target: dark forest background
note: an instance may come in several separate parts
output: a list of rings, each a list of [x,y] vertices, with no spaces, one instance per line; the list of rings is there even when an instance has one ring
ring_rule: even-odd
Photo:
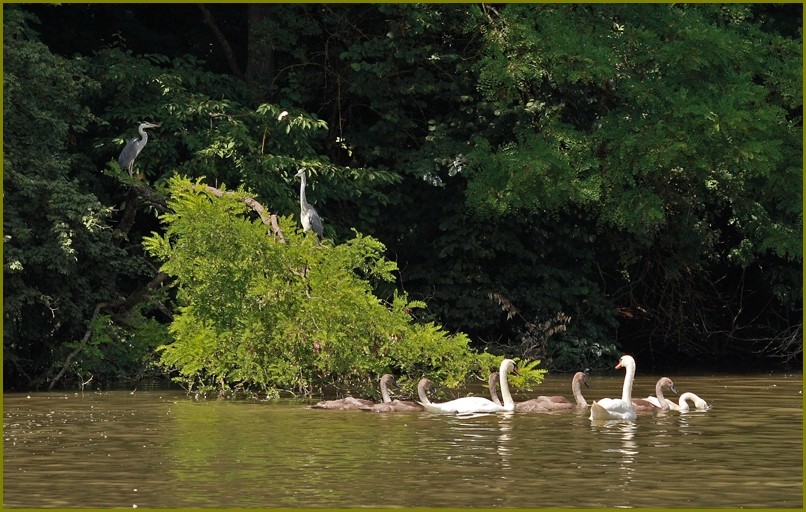
[[[612,367],[620,351],[634,354],[644,369],[753,370],[802,365],[802,5],[798,4],[175,4],[4,4],[4,388],[45,388],[54,384],[133,382],[170,371],[155,349],[171,342],[171,324],[181,304],[159,261],[143,248],[143,238],[166,229],[161,221],[170,176],[183,175],[229,191],[244,187],[273,214],[298,217],[296,168],[312,169],[307,196],[323,218],[326,238],[339,245],[358,232],[383,242],[385,257],[397,264],[394,281],[375,282],[373,293],[387,300],[399,291],[428,306],[415,314],[417,322],[436,322],[449,332],[466,332],[474,349],[538,359],[550,370]],[[127,183],[110,165],[142,120],[162,123],[137,161],[140,181]],[[281,125],[277,114],[284,111],[299,122]]]

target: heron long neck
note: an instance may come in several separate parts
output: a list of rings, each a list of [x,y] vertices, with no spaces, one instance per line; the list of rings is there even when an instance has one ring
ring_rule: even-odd
[[[511,411],[515,410],[515,404],[509,388],[507,374],[508,372],[506,367],[502,364],[499,370],[499,384],[501,388],[501,393],[503,400],[503,406],[506,410]]]
[[[300,177],[301,177],[300,196],[300,202],[301,206],[303,206],[307,203],[306,198],[305,190],[306,186],[306,174],[302,173]]]
[[[623,386],[622,399],[626,402],[631,402],[631,396],[633,383],[635,372],[635,368],[634,364],[629,364],[625,365],[626,371],[625,378]]]
[[[147,142],[148,136],[143,126],[139,126],[138,130],[141,136],[141,142],[144,146]]]
[[[575,399],[577,405],[581,407],[585,407],[588,405],[586,400],[582,394],[581,389],[581,384],[585,376],[583,372],[578,372],[574,377],[572,381],[572,392]]]

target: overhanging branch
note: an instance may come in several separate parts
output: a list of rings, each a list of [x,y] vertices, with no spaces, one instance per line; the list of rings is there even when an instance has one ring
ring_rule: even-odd
[[[273,233],[281,242],[286,243],[279,225],[276,214],[268,214],[263,206],[258,201],[253,198],[232,192],[226,192],[211,186],[205,186],[205,192],[220,198],[227,196],[236,198],[248,206],[260,216],[262,223],[270,227]]]

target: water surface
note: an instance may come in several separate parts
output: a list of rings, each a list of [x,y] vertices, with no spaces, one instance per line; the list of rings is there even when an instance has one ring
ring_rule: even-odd
[[[310,410],[303,401],[279,400],[270,402],[218,401],[193,402],[180,392],[137,392],[5,394],[3,403],[4,507],[157,508],[387,507],[528,508],[612,508],[617,507],[684,508],[802,508],[803,473],[802,426],[802,375],[673,377],[680,392],[694,391],[713,405],[711,411],[639,416],[635,422],[591,423],[585,412],[499,414],[465,418],[415,413],[376,414],[359,411]],[[592,377],[591,388],[583,388],[588,400],[620,396],[621,377]],[[570,376],[549,376],[538,393],[570,395]],[[653,392],[656,376],[637,376],[634,395],[641,398]]]

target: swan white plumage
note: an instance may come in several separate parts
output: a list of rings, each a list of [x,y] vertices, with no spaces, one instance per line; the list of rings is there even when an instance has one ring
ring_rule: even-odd
[[[695,394],[691,392],[687,392],[682,394],[679,398],[679,402],[678,404],[679,410],[684,412],[690,410],[687,402],[689,399],[693,401],[696,409],[699,410],[707,410],[711,408],[711,407],[706,401]]]
[[[592,402],[590,420],[634,420],[636,416],[635,408],[633,406],[631,397],[632,393],[632,387],[635,374],[636,366],[635,360],[629,355],[623,355],[615,367],[616,369],[624,367],[626,372],[623,387],[621,399],[606,398]]]
[[[673,381],[667,377],[661,377],[656,384],[656,396],[650,396],[644,399],[639,399],[633,400],[633,405],[637,412],[647,412],[668,411],[673,409],[670,405],[671,401],[665,398],[663,394],[663,388],[668,389],[675,393],[678,393]]]
[[[675,402],[669,399],[665,399],[666,402],[670,410],[686,412],[690,410],[688,400],[691,400],[694,404],[696,410],[708,410],[711,406],[703,399],[694,393],[691,392],[687,392],[680,395],[678,402]],[[653,401],[657,401],[656,397],[648,397],[647,400]]]
[[[500,363],[499,374],[499,378],[503,400],[503,405],[496,404],[489,399],[481,397],[463,397],[447,402],[434,404],[429,402],[420,402],[428,412],[440,414],[468,414],[479,413],[510,412],[515,410],[515,404],[509,389],[507,378],[508,373],[515,370],[515,362],[510,359],[505,359]]]
[[[311,408],[338,410],[352,410],[370,408],[376,404],[371,400],[363,399],[359,399],[351,397],[346,397],[341,399],[321,401],[311,406]],[[394,377],[390,374],[384,374],[380,380],[380,386],[382,398],[384,403],[388,403],[392,401],[388,390],[388,385],[394,382]]]

